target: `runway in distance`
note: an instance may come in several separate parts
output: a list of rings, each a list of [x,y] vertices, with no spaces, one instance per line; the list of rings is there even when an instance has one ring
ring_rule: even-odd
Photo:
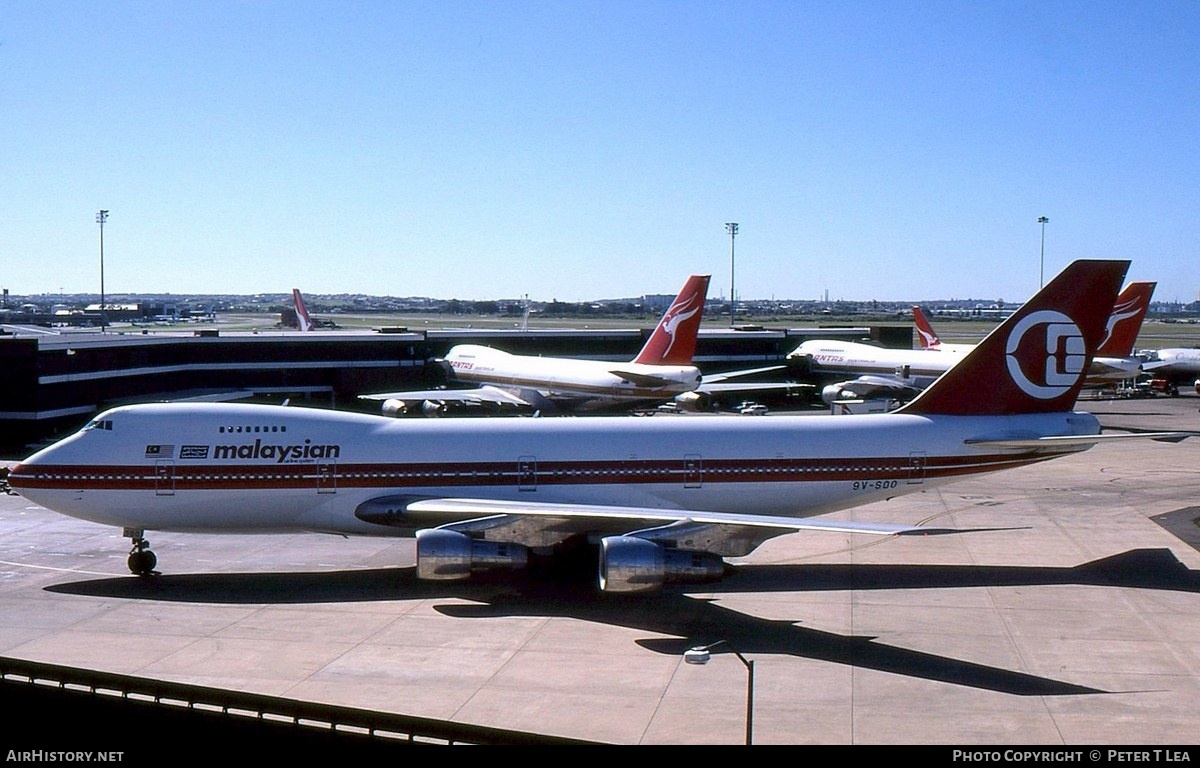
[[[730,380],[785,368],[774,366],[703,376],[693,361],[710,275],[691,275],[638,354],[631,362],[617,363],[566,358],[516,355],[482,345],[455,345],[442,360],[455,382],[478,385],[474,388],[422,390],[360,395],[361,399],[382,401],[382,413],[395,416],[416,412],[429,416],[443,415],[451,404],[488,404],[527,408],[543,413],[589,413],[630,409],[672,402],[688,410],[707,410],[715,393],[768,391],[781,392],[793,387],[783,383],[734,383]]]
[[[815,516],[912,493],[957,479],[1047,461],[1114,439],[1182,440],[1188,432],[1102,434],[1095,416],[1072,410],[1129,262],[1081,261],[1071,265],[918,397],[896,412],[848,418],[830,415],[775,415],[754,419],[718,416],[413,420],[309,408],[229,404],[150,404],[119,407],[102,413],[77,433],[31,456],[10,470],[10,486],[32,502],[73,517],[122,528],[133,543],[128,565],[135,574],[153,574],[158,561],[144,535],[149,530],[211,533],[316,532],[349,535],[415,536],[417,578],[454,581],[486,569],[523,567],[581,553],[593,554],[596,582],[602,591],[628,593],[656,590],[667,583],[719,579],[733,569],[723,558],[744,556],[772,537],[804,530],[879,535],[949,533],[917,525],[884,525]]]
[[[919,307],[913,306],[914,320],[921,346],[916,349],[890,349],[867,344],[834,340],[811,340],[804,342],[788,355],[789,360],[802,361],[809,374],[829,381],[843,375],[853,375],[855,379],[834,381],[825,385],[821,392],[822,400],[831,405],[845,400],[887,398],[901,402],[909,400],[957,363],[975,345],[942,343]],[[1108,318],[1105,335],[1087,370],[1085,388],[1103,387],[1137,378],[1142,372],[1142,360],[1132,353],[1156,284],[1152,282],[1131,282],[1119,295]]]

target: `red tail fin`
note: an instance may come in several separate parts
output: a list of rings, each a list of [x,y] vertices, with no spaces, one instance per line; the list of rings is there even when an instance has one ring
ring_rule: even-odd
[[[691,275],[675,300],[665,313],[648,340],[633,362],[652,365],[690,365],[694,354],[698,330],[700,326],[710,275]]]
[[[1105,333],[1105,325],[1130,262],[1085,260],[1075,261],[977,345],[975,349],[899,411],[911,414],[978,415],[1005,415],[1069,411],[1073,407],[1085,379],[1085,373]]]
[[[1110,357],[1127,357],[1133,355],[1133,349],[1154,290],[1156,286],[1156,282],[1133,282],[1126,287],[1118,297],[1108,320],[1105,337],[1098,348],[1098,354]]]
[[[304,331],[312,331],[313,324],[299,289],[293,289],[293,295],[295,311],[299,330]]]
[[[931,348],[935,348],[940,345],[940,340],[932,328],[928,320],[919,306],[914,305],[912,309],[914,318],[914,322],[920,342],[920,348],[924,349]]]

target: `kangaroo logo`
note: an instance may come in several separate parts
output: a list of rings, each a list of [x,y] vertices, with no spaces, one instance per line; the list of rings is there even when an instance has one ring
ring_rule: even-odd
[[[1111,338],[1118,324],[1123,321],[1137,316],[1140,312],[1140,297],[1136,297],[1128,301],[1123,302],[1115,306],[1113,311],[1108,320],[1106,328],[1106,336],[1098,348],[1104,348]]]
[[[1065,394],[1078,383],[1084,374],[1087,360],[1085,340],[1077,325],[1067,316],[1057,311],[1043,310],[1033,312],[1019,321],[1008,337],[1006,355],[1008,371],[1014,382],[1023,392],[1036,399],[1050,400]],[[1035,379],[1026,373],[1026,367],[1037,369]],[[1022,348],[1026,335],[1032,333],[1030,341]],[[1038,332],[1045,334],[1039,339]]]
[[[659,357],[666,357],[674,344],[679,325],[694,316],[698,310],[693,304],[698,294],[694,293],[686,299],[672,305],[665,314],[661,322],[661,328],[670,337],[670,342]]]

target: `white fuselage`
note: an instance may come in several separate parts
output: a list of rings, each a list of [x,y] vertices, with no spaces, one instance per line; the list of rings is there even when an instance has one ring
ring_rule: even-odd
[[[653,419],[630,417],[564,419],[406,420],[304,408],[219,404],[161,404],[121,407],[100,415],[83,431],[28,458],[11,471],[10,484],[31,501],[71,516],[131,529],[224,532],[249,531],[322,531],[352,534],[411,535],[413,530],[371,523],[354,514],[365,502],[397,498],[463,498],[733,512],[805,517],[908,493],[964,476],[1043,461],[1087,446],[1030,449],[971,446],[966,439],[1099,434],[1097,420],[1086,412],[1011,416],[776,416],[758,419],[706,416]]]
[[[893,349],[858,343],[823,340],[804,341],[788,357],[793,359],[808,358],[811,372],[819,374],[897,376],[913,382],[916,387],[927,386],[965,356],[965,351],[956,348],[938,349]]]
[[[1147,372],[1157,376],[1162,376],[1181,379],[1200,377],[1200,348],[1162,348],[1151,353],[1146,364]]]
[[[661,402],[697,388],[701,380],[700,370],[694,366],[650,365],[627,362],[611,362],[516,355],[488,347],[475,345],[456,345],[445,357],[455,379],[463,382],[495,386],[514,393],[537,393],[551,401],[581,410],[595,409],[641,401]]]
[[[788,358],[809,358],[810,371],[817,374],[830,374],[893,376],[909,381],[917,388],[923,388],[964,358],[974,347],[970,345],[940,345],[936,348],[910,349],[884,348],[866,344],[821,340],[811,340],[802,343]],[[1133,357],[1094,357],[1088,368],[1085,385],[1090,386],[1136,378],[1141,372],[1141,360]]]

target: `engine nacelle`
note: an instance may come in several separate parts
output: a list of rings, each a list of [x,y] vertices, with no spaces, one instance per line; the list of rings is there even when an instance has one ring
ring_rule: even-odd
[[[381,410],[382,414],[388,416],[398,417],[408,415],[410,404],[405,401],[394,398],[389,398],[383,402]]]
[[[691,391],[677,395],[674,399],[675,404],[686,411],[700,412],[711,410],[712,402],[711,396],[707,393],[695,391]]]
[[[831,405],[839,400],[850,399],[854,399],[858,396],[853,392],[847,389],[842,383],[825,385],[821,391],[821,397],[824,402]]]
[[[506,542],[492,542],[475,539],[456,531],[441,529],[425,529],[416,532],[417,566],[417,578],[425,580],[462,580],[468,578],[472,572],[492,568],[524,568],[528,561],[528,549],[522,545]]]
[[[408,416],[418,413],[426,417],[439,417],[445,414],[447,409],[444,401],[437,400],[407,401],[396,398],[389,398],[383,402],[381,411],[384,415],[396,417]]]
[[[665,582],[695,582],[718,580],[725,574],[725,563],[720,556],[710,553],[666,548],[652,541],[634,536],[612,536],[601,539],[599,566],[599,586],[602,591],[628,593],[658,590]]]

